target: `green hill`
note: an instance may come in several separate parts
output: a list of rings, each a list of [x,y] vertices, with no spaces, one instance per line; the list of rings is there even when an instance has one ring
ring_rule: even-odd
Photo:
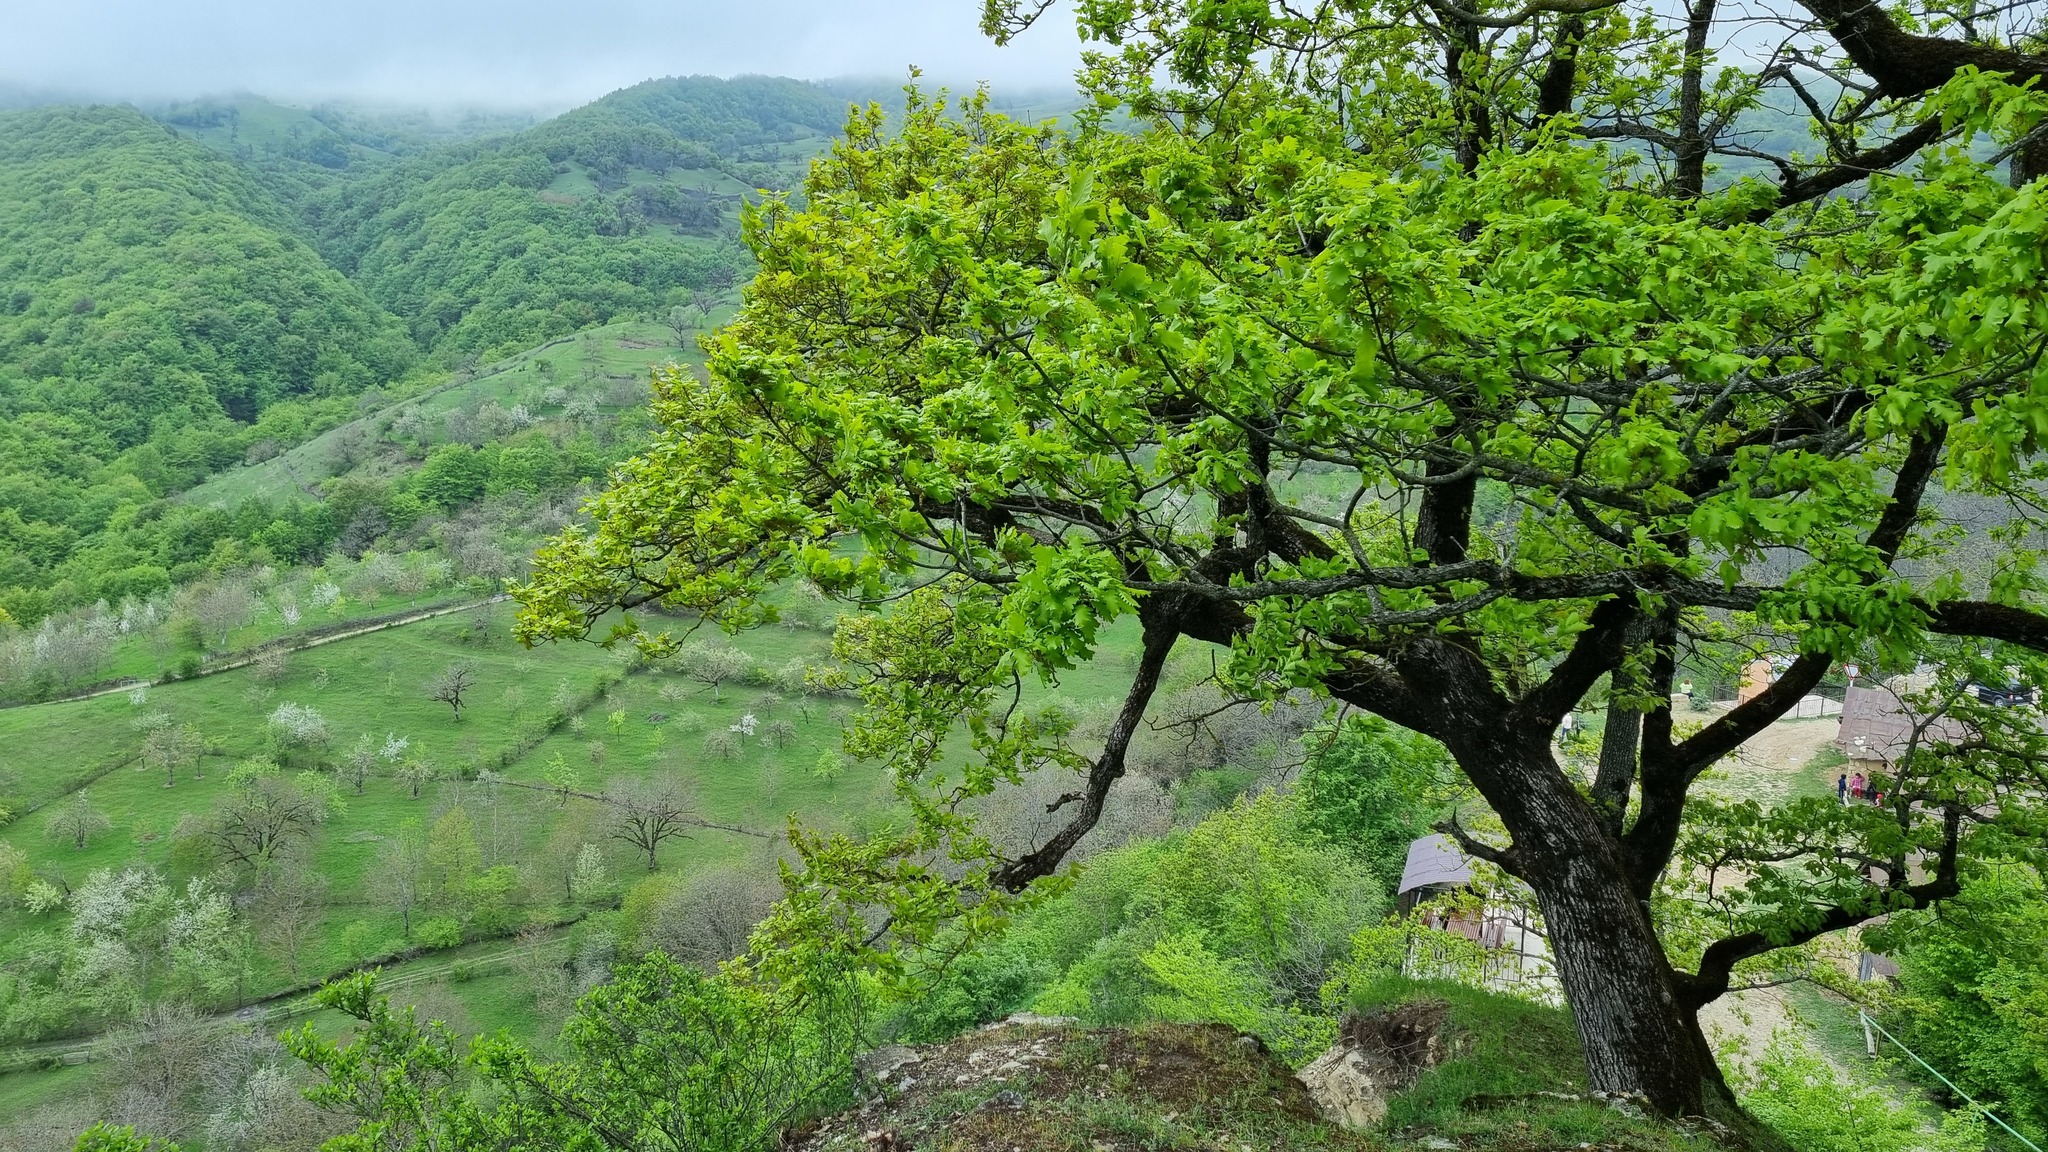
[[[163,584],[162,566],[101,557],[75,572],[78,544],[150,501],[199,481],[265,438],[290,439],[353,404],[353,396],[405,374],[417,355],[401,327],[298,237],[287,211],[233,162],[126,108],[36,108],[0,116],[0,601],[17,614]],[[118,587],[89,586],[111,572],[141,565]]]
[[[176,132],[234,158],[255,180],[296,211],[303,211],[307,201],[340,183],[364,178],[401,160],[466,140],[515,132],[532,126],[536,118],[529,113],[474,111],[438,113],[426,110],[369,108],[331,103],[305,107],[286,105],[246,93],[147,106],[144,110]]]
[[[843,119],[846,102],[813,85],[790,80],[689,78],[653,81],[630,88],[516,136],[456,145],[398,164],[361,181],[338,184],[307,206],[307,219],[324,253],[383,306],[406,319],[416,340],[451,361],[510,352],[630,313],[660,309],[703,287],[722,288],[739,279],[747,262],[734,237],[739,197],[754,186],[793,177]]]

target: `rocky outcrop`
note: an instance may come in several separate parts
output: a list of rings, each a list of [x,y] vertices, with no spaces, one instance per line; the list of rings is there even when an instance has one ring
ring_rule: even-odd
[[[859,1106],[786,1135],[784,1148],[796,1152],[1039,1152],[1085,1149],[1131,1152],[1150,1147],[1218,1148],[1224,1152],[1374,1152],[1371,1138],[1332,1130],[1285,1064],[1256,1038],[1219,1025],[1151,1024],[1132,1029],[1087,1029],[1069,1018],[1020,1014],[939,1045],[879,1048],[859,1060]]]
[[[1319,1108],[1331,1121],[1353,1130],[1376,1127],[1386,1114],[1390,1098],[1413,1085],[1424,1072],[1449,1058],[1451,1045],[1444,1026],[1449,1007],[1441,1001],[1419,1001],[1367,1014],[1348,1014],[1340,1024],[1340,1040],[1296,1074]]]

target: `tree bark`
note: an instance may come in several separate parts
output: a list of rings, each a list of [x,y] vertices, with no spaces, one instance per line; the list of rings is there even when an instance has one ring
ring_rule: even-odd
[[[1512,848],[1492,853],[1497,863],[1532,887],[1543,916],[1556,973],[1582,1043],[1591,1090],[1641,1095],[1653,1111],[1670,1116],[1734,1113],[1733,1102],[1657,936],[1646,903],[1635,893],[1620,842],[1608,832],[1602,814],[1574,788],[1551,754],[1546,726],[1517,723],[1485,723],[1470,713],[1438,734],[1502,819],[1513,840]]]
[[[1616,851],[1593,829],[1597,851],[1529,854],[1530,882],[1542,911],[1557,974],[1583,1046],[1590,1088],[1607,1093],[1640,1093],[1656,1111],[1673,1116],[1706,1114],[1711,1097],[1727,1095],[1716,1064],[1700,1035],[1694,1014],[1679,1001],[1676,977],[1654,933],[1646,908],[1635,898]]]

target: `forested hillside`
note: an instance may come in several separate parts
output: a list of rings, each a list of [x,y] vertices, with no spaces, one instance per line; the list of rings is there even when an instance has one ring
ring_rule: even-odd
[[[509,135],[530,128],[542,118],[526,112],[479,109],[448,111],[396,108],[368,108],[337,104],[296,107],[245,94],[150,104],[142,109],[172,129],[232,158],[283,202],[298,210],[307,198],[330,189],[338,179],[358,179],[401,160],[481,137]]]
[[[748,262],[734,235],[740,197],[760,186],[785,186],[801,176],[800,161],[819,150],[844,119],[846,102],[816,86],[787,79],[688,79],[650,80],[519,135],[457,146],[401,163],[360,182],[342,181],[307,205],[308,222],[323,252],[383,305],[404,318],[418,343],[451,362],[467,356],[501,354],[629,314],[683,303],[692,290],[732,286]]]
[[[231,162],[133,111],[113,108],[30,109],[0,116],[0,397],[0,603],[27,617],[80,599],[148,592],[164,585],[181,557],[142,538],[127,539],[110,553],[90,556],[90,541],[111,523],[129,524],[148,504],[238,460],[259,439],[289,438],[367,389],[397,380],[418,356],[402,328],[296,235],[286,211]]]
[[[235,465],[252,464],[493,359],[616,320],[663,318],[680,306],[701,322],[751,263],[737,239],[738,205],[758,188],[791,186],[844,119],[846,98],[802,81],[686,79],[650,80],[524,132],[516,114],[439,121],[428,115],[288,108],[251,97],[169,104],[151,118],[129,107],[40,107],[0,115],[0,610],[26,622],[103,600],[113,605],[248,562],[298,562],[320,557],[358,510],[326,503],[329,488],[359,461],[296,476],[286,492],[216,508],[163,501]],[[412,434],[420,453],[441,440]]]

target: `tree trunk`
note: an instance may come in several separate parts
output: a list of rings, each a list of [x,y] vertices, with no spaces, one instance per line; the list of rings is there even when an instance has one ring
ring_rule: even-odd
[[[1690,1014],[1677,1000],[1675,976],[1653,931],[1645,908],[1637,902],[1619,867],[1598,859],[1612,851],[1570,854],[1532,865],[1530,881],[1539,899],[1559,980],[1582,1042],[1590,1087],[1598,1092],[1643,1094],[1655,1111],[1672,1116],[1705,1114],[1709,1094],[1725,1094],[1717,1067]]]
[[[1635,895],[1620,847],[1602,815],[1556,763],[1543,730],[1478,724],[1475,718],[1452,749],[1514,838],[1500,863],[1532,887],[1545,923],[1554,966],[1582,1043],[1590,1088],[1596,1092],[1642,1094],[1651,1109],[1663,1115],[1738,1115],[1691,1011],[1679,1002],[1677,978],[1663,951],[1645,905]]]

